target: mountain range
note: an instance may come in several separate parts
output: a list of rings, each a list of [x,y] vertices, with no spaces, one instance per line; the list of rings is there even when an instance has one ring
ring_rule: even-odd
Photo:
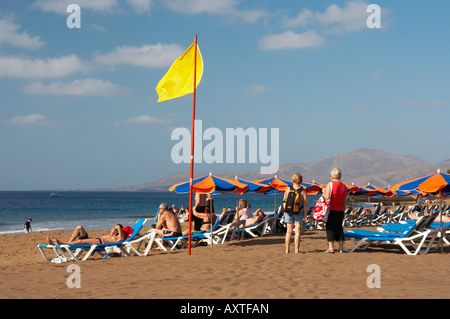
[[[302,173],[304,181],[310,182],[314,180],[319,183],[326,183],[330,180],[329,175],[330,170],[336,167],[341,169],[343,182],[363,186],[369,184],[381,187],[393,186],[398,183],[434,173],[439,169],[444,172],[450,168],[450,158],[444,160],[437,164],[430,163],[411,155],[402,155],[394,154],[384,151],[361,148],[356,150],[308,163],[289,163],[280,166],[276,175],[281,178],[290,180],[292,174],[298,171]],[[103,189],[90,189],[93,190],[124,191],[166,191],[172,185],[189,180],[189,172],[180,172],[145,184],[107,188]],[[268,175],[262,175],[258,172],[250,171],[222,171],[213,173],[217,176],[232,179],[236,176],[249,181],[268,178]],[[203,176],[209,173],[195,172],[194,178]]]

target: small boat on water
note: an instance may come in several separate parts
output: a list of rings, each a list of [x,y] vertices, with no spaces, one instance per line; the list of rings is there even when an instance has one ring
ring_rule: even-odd
[[[61,195],[56,192],[55,193],[51,193],[50,196],[51,197],[61,197]]]

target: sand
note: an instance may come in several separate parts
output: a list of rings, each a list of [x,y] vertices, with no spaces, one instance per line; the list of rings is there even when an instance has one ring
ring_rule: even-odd
[[[194,247],[189,257],[186,249],[169,252],[152,252],[150,256],[140,257],[136,256],[101,259],[100,255],[85,262],[56,264],[44,261],[36,245],[46,243],[46,236],[69,238],[69,231],[46,232],[0,236],[0,249],[2,256],[0,263],[0,298],[90,299],[95,298],[184,299],[188,298],[203,299],[283,299],[328,298],[362,299],[371,298],[450,298],[450,278],[448,274],[450,246],[445,246],[445,254],[432,250],[428,255],[408,256],[398,247],[385,245],[362,252],[328,254],[323,252],[327,248],[325,232],[320,230],[306,232],[302,237],[301,254],[284,254],[284,234],[277,234],[251,239],[230,242],[212,247]],[[77,264],[81,272],[80,281],[81,288],[68,288],[67,281],[72,272],[68,272],[68,265]],[[379,266],[381,288],[369,288],[367,282],[372,273],[367,271],[368,266],[374,264]],[[89,232],[91,236],[105,234],[103,230]],[[348,241],[346,246],[351,247],[352,243]]]

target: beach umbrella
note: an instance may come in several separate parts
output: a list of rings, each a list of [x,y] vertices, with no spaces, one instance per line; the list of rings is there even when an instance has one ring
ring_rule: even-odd
[[[315,195],[322,192],[322,190],[325,186],[325,185],[318,183],[313,180],[311,183],[307,182],[305,182],[301,183],[301,186],[306,190],[308,194]]]
[[[230,180],[218,177],[210,173],[209,175],[198,178],[192,181],[192,188],[193,192],[201,194],[225,193],[229,193],[237,191],[240,192],[245,192],[248,186],[241,184],[237,185],[237,184]],[[190,181],[176,184],[169,188],[170,191],[174,191],[180,194],[189,193],[190,191]],[[188,239],[190,248],[191,236],[191,232],[189,232],[189,237]],[[212,232],[212,219],[210,219],[211,227]],[[191,210],[188,214],[192,214]],[[189,229],[191,229],[191,225],[189,225]],[[211,246],[213,245],[211,239]]]
[[[247,192],[254,192],[261,193],[265,193],[272,189],[272,186],[270,185],[260,183],[256,182],[246,181],[248,180],[241,179],[236,176],[234,181],[248,186],[248,188]]]
[[[428,193],[417,190],[397,190],[395,191],[391,190],[393,191],[395,195],[404,196],[410,196],[415,198],[419,195],[422,195],[423,197],[428,196]]]
[[[372,185],[369,183],[363,187],[366,189],[371,190],[377,192],[373,195],[368,195],[370,196],[377,197],[384,196],[388,196],[392,194],[393,193],[383,188]]]
[[[270,185],[273,189],[269,191],[264,194],[273,195],[275,195],[275,201],[274,211],[277,211],[277,207],[276,200],[277,196],[276,196],[278,193],[282,193],[291,186],[293,185],[293,183],[287,180],[278,178],[276,174],[274,177],[266,179],[254,181],[257,183],[265,184],[266,185]]]
[[[359,186],[352,184],[352,190],[350,191],[349,192],[350,195],[358,196],[362,195],[369,196],[374,196],[378,194],[378,192],[374,189],[369,189],[363,186]]]
[[[375,196],[378,194],[378,191],[374,189],[370,189],[363,186],[358,186],[353,183],[351,185],[347,184],[345,184],[347,187],[348,195],[353,196],[360,196],[365,195],[363,196],[368,196],[368,200],[370,203],[370,197]]]
[[[246,192],[265,193],[266,193],[272,189],[272,186],[270,185],[260,183],[253,181],[249,181],[242,179],[240,179],[236,176],[234,181],[248,186],[248,188]],[[238,195],[237,197],[237,207],[238,205]],[[243,193],[238,193],[241,194]]]
[[[238,191],[244,191],[245,185],[236,185],[233,181],[215,176],[210,173],[209,175],[198,178],[193,180],[193,191],[197,193],[204,194],[211,194],[215,192],[226,193],[230,193],[236,191],[238,188]],[[170,187],[169,190],[180,194],[189,193],[190,181],[187,181],[182,183],[176,184]]]
[[[441,173],[438,168],[437,173],[401,183],[398,184],[393,187],[394,190],[419,190],[423,192],[429,193],[433,195],[438,195],[440,198],[440,226],[441,236],[444,236],[443,230],[442,213],[442,208],[443,204],[442,200],[442,196],[450,194],[450,174]],[[443,253],[443,242],[441,239],[441,253]]]
[[[397,194],[390,186],[389,184],[385,189],[387,192],[388,190],[388,194],[384,196],[388,197],[392,197],[397,195]]]
[[[360,187],[353,184],[350,184],[344,183],[345,187],[346,186],[348,194],[349,193],[351,193],[360,191],[361,188]]]
[[[437,173],[418,178],[413,180],[400,183],[392,187],[393,191],[401,190],[418,190],[435,195],[440,194],[438,193],[445,194],[450,193],[450,174],[441,173],[438,169]]]
[[[287,180],[278,178],[276,175],[274,177],[266,179],[254,181],[257,183],[259,183],[267,185],[271,185],[272,187],[273,188],[281,192],[284,192],[288,187],[293,185],[293,183]]]

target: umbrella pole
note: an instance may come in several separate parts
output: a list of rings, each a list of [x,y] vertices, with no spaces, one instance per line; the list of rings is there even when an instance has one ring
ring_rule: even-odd
[[[277,204],[277,199],[276,201],[277,197],[277,190],[275,189],[274,204],[274,210],[276,213],[277,210],[277,206],[276,208]]]
[[[441,241],[440,239],[441,247],[441,253],[443,253],[443,237],[444,235],[443,230],[442,211],[443,203],[441,190],[439,190],[440,200],[440,225]]]
[[[212,226],[213,228],[212,217],[213,212],[212,205],[213,207],[213,202],[212,195],[209,202],[210,202],[210,227],[211,243],[211,249],[213,246],[213,230]]]

